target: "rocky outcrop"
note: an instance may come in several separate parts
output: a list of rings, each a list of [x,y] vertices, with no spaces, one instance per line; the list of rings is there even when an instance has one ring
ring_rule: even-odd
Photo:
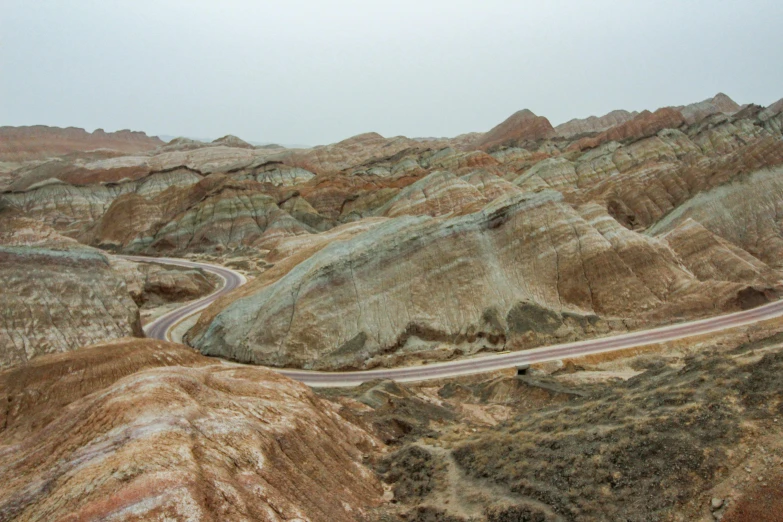
[[[204,176],[184,167],[152,174],[137,180],[115,184],[80,186],[58,183],[18,193],[0,194],[0,215],[11,217],[23,216],[39,220],[66,234],[83,242],[116,250],[141,251],[203,250],[249,246],[283,235],[307,233],[333,226],[332,222],[310,207],[308,213],[302,211],[310,205],[303,200],[295,212],[304,221],[299,221],[276,205],[281,193],[278,189],[294,182],[311,179],[314,175],[301,169],[275,164],[259,167],[258,173]],[[264,183],[257,182],[252,179],[263,179]]]
[[[4,485],[0,494],[0,520],[232,520],[241,521],[274,520],[353,521],[381,502],[382,488],[372,473],[362,465],[362,454],[380,448],[375,439],[337,414],[333,405],[316,397],[307,387],[266,369],[223,364],[206,358],[181,345],[149,340],[125,340],[37,359],[26,366],[0,373],[0,399],[5,406],[0,413],[0,478]]]
[[[582,119],[573,119],[554,128],[558,136],[569,138],[583,134],[601,132],[630,120],[638,115],[638,111],[630,112],[623,110],[614,110],[600,117],[592,116]]]
[[[316,231],[322,232],[331,228],[335,225],[335,221],[321,215],[310,205],[308,201],[299,195],[295,195],[278,203],[279,207],[296,220],[306,225]]]
[[[0,324],[0,368],[27,362],[46,353],[70,351],[85,345],[109,339],[142,335],[138,308],[129,295],[125,280],[112,270],[108,258],[98,251],[62,237],[50,230],[42,229],[36,222],[12,221],[3,225],[10,227],[0,237],[0,286],[3,296],[2,320]]]
[[[557,132],[546,118],[535,115],[532,111],[525,109],[515,113],[479,138],[472,146],[485,150],[501,146],[515,146],[529,142],[533,142],[555,136]]]
[[[13,181],[8,183],[7,190],[17,192],[31,190],[48,184],[61,183],[81,186],[102,183],[116,183],[129,180],[135,180],[150,174],[151,170],[145,165],[140,164],[135,160],[129,160],[127,156],[118,156],[118,152],[105,154],[102,150],[100,153],[91,153],[89,159],[61,157],[55,158],[41,162],[28,162],[13,173]],[[86,168],[86,165],[102,162],[113,158],[112,168],[104,170]]]
[[[573,119],[554,128],[558,136],[572,138],[583,134],[598,133],[623,124],[639,116],[638,111],[630,112],[623,110],[614,110],[601,117],[591,116],[584,119]],[[737,113],[742,107],[725,94],[719,93],[713,97],[700,102],[671,108],[681,113],[685,122],[691,124],[699,122],[711,115],[719,113],[729,115]],[[650,133],[642,129],[642,133]]]
[[[416,173],[385,177],[370,175],[331,174],[325,175],[320,175],[309,183],[297,188],[301,196],[305,198],[319,214],[332,219],[351,219],[372,215],[375,210],[386,202],[403,188],[415,182],[427,172],[422,169],[417,169]]]
[[[560,188],[577,186],[580,180],[580,177],[576,170],[577,166],[575,163],[562,156],[558,156],[540,161],[536,163],[522,175],[514,180],[514,184],[520,186],[529,186],[531,183],[541,181],[543,186],[554,188]]]
[[[90,151],[104,148],[129,153],[152,150],[164,144],[158,137],[148,137],[145,133],[126,130],[108,133],[99,128],[91,133],[79,128],[62,128],[39,125],[26,127],[0,127],[0,161],[18,161],[47,158],[82,151]]]
[[[193,149],[203,147],[209,144],[199,140],[198,140],[181,136],[172,139],[165,144],[161,149],[162,151],[183,150]]]
[[[519,194],[520,190],[513,184],[507,181],[493,172],[487,169],[476,169],[469,173],[462,176],[461,179],[475,186],[484,197],[487,203],[499,198]]]

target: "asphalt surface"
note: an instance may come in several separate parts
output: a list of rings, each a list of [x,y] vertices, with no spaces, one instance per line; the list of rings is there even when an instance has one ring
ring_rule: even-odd
[[[170,341],[170,331],[180,322],[190,316],[204,309],[217,299],[245,283],[247,279],[242,275],[227,268],[209,264],[193,262],[174,258],[163,258],[125,255],[118,256],[119,257],[136,262],[151,262],[193,268],[198,268],[216,275],[223,280],[223,286],[211,294],[201,299],[189,303],[182,307],[165,314],[144,327],[145,334],[150,338]]]
[[[629,348],[705,334],[749,324],[783,315],[783,300],[752,309],[700,320],[687,322],[614,336],[549,346],[505,354],[487,355],[453,361],[408,367],[361,371],[339,372],[320,372],[301,370],[269,368],[308,385],[326,387],[353,386],[375,379],[390,379],[403,382],[445,378],[493,371],[553,360],[580,356]],[[149,337],[167,340],[170,329],[182,320],[206,307],[219,297],[245,283],[243,275],[222,267],[170,258],[149,258],[137,256],[119,256],[133,261],[152,262],[199,268],[222,277],[226,282],[225,286],[209,296],[166,314],[147,326],[145,331]]]

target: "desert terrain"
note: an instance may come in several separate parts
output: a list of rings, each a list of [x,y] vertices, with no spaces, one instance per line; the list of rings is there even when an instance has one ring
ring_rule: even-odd
[[[384,137],[372,131],[315,148],[259,147],[230,134],[209,143],[182,137],[167,142],[140,132],[48,127],[0,127],[0,482],[0,520],[333,520],[483,521],[722,520],[727,522],[783,520],[783,316],[768,314],[733,324],[722,317],[777,306],[783,284],[783,100],[767,106],[740,104],[721,92],[703,101],[640,111],[619,110],[557,124],[524,108],[489,130],[447,138]],[[606,340],[702,320],[715,326],[675,338],[640,337],[620,350],[554,355],[534,364],[417,377],[413,382],[372,377],[372,373],[522,357],[546,346]],[[310,372],[367,372],[350,387],[334,379],[312,387],[296,380]]]

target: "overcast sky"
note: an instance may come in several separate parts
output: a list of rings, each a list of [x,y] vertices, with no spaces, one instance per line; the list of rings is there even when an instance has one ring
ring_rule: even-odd
[[[452,136],[466,132],[487,130],[517,110],[527,108],[557,124],[575,117],[599,115],[614,109],[640,110],[699,101],[722,91],[741,103],[769,104],[783,97],[783,70],[778,57],[783,44],[783,1],[740,1],[541,1],[390,1],[92,0],[0,0],[0,125],[42,124],[112,130],[127,128],[159,134],[214,138],[230,133],[249,140],[312,145],[332,142],[370,130],[389,136]]]

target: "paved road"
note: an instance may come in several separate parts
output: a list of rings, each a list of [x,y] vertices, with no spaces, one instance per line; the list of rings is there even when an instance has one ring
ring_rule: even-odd
[[[749,324],[783,315],[783,301],[777,301],[754,309],[668,326],[609,337],[556,345],[505,354],[488,355],[454,361],[409,367],[349,372],[318,372],[301,370],[273,369],[283,374],[312,386],[334,387],[339,386],[354,386],[373,379],[392,379],[403,382],[442,378],[493,371],[534,363],[611,351],[700,335]],[[207,297],[163,316],[145,328],[149,337],[165,339],[171,327],[188,316],[203,309],[220,296],[244,283],[244,277],[226,268],[169,258],[147,258],[135,256],[122,256],[133,261],[151,261],[182,266],[197,267],[222,277],[227,283],[224,287]]]
[[[147,337],[164,340],[171,340],[170,335],[172,329],[180,322],[190,316],[204,309],[221,296],[246,283],[246,277],[232,270],[219,266],[173,258],[157,258],[138,256],[121,255],[117,256],[134,262],[153,262],[192,268],[198,268],[211,273],[222,279],[223,286],[211,294],[201,299],[174,310],[162,316],[145,326],[144,330]]]

